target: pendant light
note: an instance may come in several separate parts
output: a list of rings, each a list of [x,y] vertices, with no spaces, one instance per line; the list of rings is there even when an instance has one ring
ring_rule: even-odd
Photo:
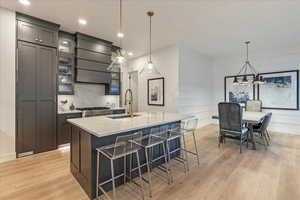
[[[154,12],[152,11],[148,11],[147,14],[149,17],[149,59],[146,64],[142,69],[140,73],[140,74],[145,75],[143,74],[154,75],[161,75],[159,71],[156,68],[152,61],[152,17],[154,16]]]
[[[116,53],[113,53],[112,58],[112,62],[107,69],[107,70],[112,71],[114,71],[115,68],[120,68],[120,66],[124,64],[126,61],[125,54],[126,56],[126,52],[123,48],[122,50],[122,40],[124,36],[122,24],[122,0],[120,0],[119,15],[119,30],[117,34],[117,36],[119,39],[119,47],[116,51]]]
[[[250,41],[247,41],[245,42],[246,46],[246,60],[244,64],[238,74],[234,78],[233,84],[236,85],[247,85],[251,83],[254,84],[255,85],[260,84],[264,84],[263,78],[261,77],[259,77],[259,75],[255,69],[251,64],[249,60],[249,47]],[[247,74],[252,74],[254,75],[254,79],[250,82],[247,77]],[[242,80],[240,83],[238,80],[237,76],[243,76]]]

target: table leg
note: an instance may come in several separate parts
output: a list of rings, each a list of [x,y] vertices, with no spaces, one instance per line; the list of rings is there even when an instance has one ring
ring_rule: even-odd
[[[253,124],[249,124],[250,133],[251,139],[251,141],[253,145],[253,149],[256,150],[256,146],[254,137],[253,128]]]

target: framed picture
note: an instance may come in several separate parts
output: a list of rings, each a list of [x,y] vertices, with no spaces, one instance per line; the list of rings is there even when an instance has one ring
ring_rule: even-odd
[[[160,78],[158,78],[148,79],[148,105],[159,106],[164,106],[164,78],[162,77]]]
[[[263,109],[269,109],[292,110],[299,110],[299,70],[292,70],[290,71],[284,71],[265,73],[260,73],[259,75],[263,80],[266,83],[258,86],[258,99],[262,101]]]
[[[247,101],[250,100],[254,100],[255,98],[255,87],[253,84],[241,85],[233,85],[234,77],[237,77],[238,81],[241,82],[244,76],[245,75],[241,75],[239,76],[226,76],[224,79],[224,98],[226,102],[233,102],[238,103],[244,106]],[[251,81],[253,80],[255,76],[252,74],[248,74],[246,75],[248,80]]]

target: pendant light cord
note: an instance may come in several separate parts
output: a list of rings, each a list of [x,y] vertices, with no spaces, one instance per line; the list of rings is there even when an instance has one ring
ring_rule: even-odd
[[[120,11],[119,15],[120,23],[120,33],[123,33],[122,28],[122,0],[120,0]],[[120,37],[120,49],[122,46],[122,37]]]
[[[152,17],[150,14],[149,18],[150,16],[150,31],[149,29],[150,33],[149,37],[150,45],[149,44],[150,51],[149,49],[150,62],[152,62]]]

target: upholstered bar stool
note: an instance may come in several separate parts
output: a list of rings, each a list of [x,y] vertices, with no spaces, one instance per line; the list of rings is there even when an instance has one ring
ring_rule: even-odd
[[[142,198],[144,199],[143,181],[142,179],[141,166],[139,154],[141,147],[130,141],[137,139],[142,138],[142,132],[138,132],[130,135],[121,136],[117,136],[115,144],[98,148],[97,149],[97,162],[96,195],[96,199],[98,199],[99,193],[99,188],[105,196],[109,199],[111,199],[107,193],[104,189],[103,186],[109,183],[112,183],[113,195],[113,200],[117,200],[116,195],[116,185],[115,181],[119,178],[124,178],[124,184],[128,178],[133,182],[140,187],[141,191]],[[101,153],[105,157],[110,160],[111,168],[111,179],[99,183],[100,166],[99,163]],[[130,168],[130,176],[127,175],[127,169],[126,164],[127,166],[126,157],[128,156],[136,156],[137,163],[137,167],[133,169]],[[115,168],[114,161],[123,158],[124,160],[124,172],[116,176],[115,173]],[[139,184],[132,179],[131,174],[134,170],[138,170],[138,175],[141,181],[141,184]],[[130,167],[132,164],[132,159],[130,159]]]
[[[148,185],[149,196],[152,197],[152,177],[151,179],[153,165],[157,162],[163,160],[164,165],[159,165],[162,163],[158,163],[156,166],[158,170],[159,169],[163,171],[167,176],[165,177],[161,176],[161,178],[165,178],[168,182],[170,185],[171,181],[170,170],[167,159],[167,154],[164,143],[165,141],[164,139],[157,136],[156,135],[158,130],[160,129],[152,128],[149,135],[146,135],[141,138],[137,138],[133,141],[138,145],[144,149],[145,153],[146,162],[142,166],[142,167],[146,166],[147,168],[147,173],[148,179],[144,178],[143,179]],[[156,150],[160,153],[158,155],[154,155]],[[162,153],[160,150],[162,147]]]
[[[181,123],[181,127],[171,127],[170,131],[169,132],[169,137],[172,138],[181,136],[179,137],[181,137],[183,141],[182,145],[183,147],[179,149],[183,151],[184,151],[185,155],[183,161],[184,159],[188,172],[189,170],[189,165],[188,158],[188,154],[191,154],[197,157],[197,161],[198,167],[200,166],[200,162],[198,150],[197,143],[195,135],[195,131],[198,125],[198,119],[196,118],[191,118]],[[188,150],[186,143],[186,139],[185,136],[189,134],[192,134],[195,151]],[[169,152],[172,153],[174,152]]]

